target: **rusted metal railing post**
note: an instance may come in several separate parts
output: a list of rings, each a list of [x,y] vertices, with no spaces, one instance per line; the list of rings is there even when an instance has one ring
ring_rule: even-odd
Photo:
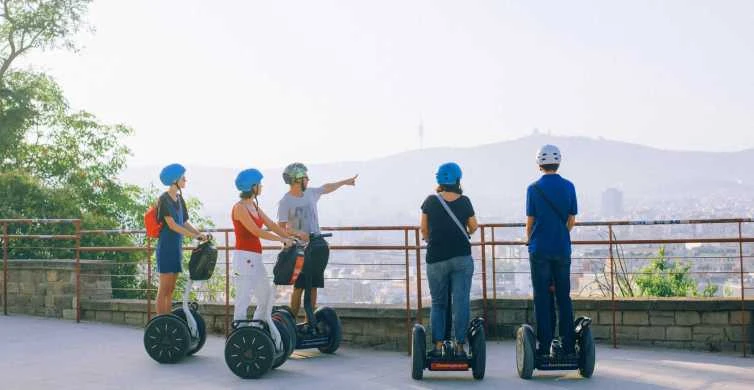
[[[417,228],[415,228],[416,259],[416,268],[417,290],[417,305],[416,322],[420,324],[422,323],[422,294],[421,271],[421,255],[420,234],[420,230]]]
[[[748,342],[747,337],[747,331],[745,322],[745,287],[744,278],[743,245],[742,226],[742,222],[738,221],[738,235],[740,271],[741,302],[741,322],[742,340],[742,344],[743,356],[746,357],[747,355],[747,346]]]
[[[486,248],[485,233],[485,229],[482,229],[480,233],[481,239],[481,245],[482,251],[481,255],[482,277],[483,312],[483,318],[485,319],[485,323],[486,327],[485,331],[489,332],[489,326],[487,304],[487,280],[486,263]]]
[[[615,286],[615,268],[613,252],[613,232],[612,225],[610,223],[608,227],[609,255],[610,264],[611,272],[611,299],[612,321],[612,330],[611,334],[612,338],[613,348],[617,348],[617,336],[616,313]]]
[[[494,225],[491,229],[491,237],[492,241],[491,246],[492,268],[492,280],[493,296],[492,317],[492,321],[494,325],[492,333],[492,336],[497,336],[496,331],[498,327],[497,320],[497,307],[496,282],[496,258],[495,251],[496,247],[495,242],[495,229]]]
[[[76,322],[79,323],[81,315],[81,290],[80,281],[81,267],[80,263],[81,241],[81,221],[79,220],[74,221],[75,233],[75,267],[76,289],[76,303],[75,307],[76,313]]]
[[[229,236],[229,232],[225,231],[224,235],[225,241],[226,266],[225,295],[225,335],[227,339],[229,333],[230,323],[229,324],[230,308],[229,300],[230,298],[230,259]]]
[[[7,307],[8,295],[8,290],[7,286],[8,282],[8,238],[8,228],[7,223],[3,223],[2,227],[3,231],[3,245],[2,249],[3,253],[3,309],[4,315],[8,315]]]
[[[152,306],[151,299],[152,275],[151,254],[151,238],[146,237],[146,252],[147,274],[146,296],[147,302],[147,322],[151,321],[151,316],[152,312],[151,310]]]
[[[406,320],[408,355],[412,354],[411,353],[411,319],[410,294],[410,280],[409,257],[409,242],[408,244],[409,236],[407,227],[404,231],[405,260],[405,283],[406,305]]]

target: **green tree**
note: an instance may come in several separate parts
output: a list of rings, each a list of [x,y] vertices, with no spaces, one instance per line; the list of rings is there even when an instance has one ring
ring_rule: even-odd
[[[77,49],[72,37],[86,25],[83,20],[90,0],[0,0],[0,87],[0,164],[4,161],[8,151],[13,149],[20,143],[28,129],[33,126],[38,119],[54,112],[47,110],[43,102],[55,96],[40,96],[40,92],[52,92],[62,97],[61,91],[35,87],[34,81],[44,81],[38,75],[26,78],[23,74],[13,74],[12,63],[33,49],[45,49],[58,48]]]
[[[46,74],[14,67],[15,61],[32,50],[59,48],[76,50],[74,35],[87,25],[84,19],[90,0],[0,0],[0,117],[0,190],[4,195],[0,208],[0,218],[81,218],[83,229],[142,228],[142,214],[153,199],[148,191],[119,182],[117,177],[124,167],[130,152],[121,141],[133,132],[125,125],[105,125],[89,112],[71,110],[59,85]],[[137,289],[146,286],[140,271],[146,253],[99,252],[85,254],[86,258],[111,260],[112,285],[115,297],[139,297],[145,295]],[[33,240],[13,241],[10,250],[10,258],[72,258],[72,242]],[[143,237],[122,235],[83,235],[81,246],[130,246],[143,243]],[[70,225],[37,225],[18,224],[9,226],[10,233],[72,234],[74,228]]]
[[[0,48],[0,86],[13,61],[32,49],[37,48],[43,49],[58,48],[76,49],[73,35],[85,26],[84,17],[91,0],[2,0],[2,10],[0,14],[0,36],[5,41]]]
[[[692,278],[690,273],[691,265],[669,260],[666,256],[665,247],[660,247],[657,255],[650,264],[640,270],[640,274],[636,279],[636,283],[639,288],[641,295],[646,296],[666,297],[681,296],[695,296],[699,295],[697,288],[698,284],[696,280]],[[702,296],[714,296],[718,289],[716,285],[708,284],[702,292]]]

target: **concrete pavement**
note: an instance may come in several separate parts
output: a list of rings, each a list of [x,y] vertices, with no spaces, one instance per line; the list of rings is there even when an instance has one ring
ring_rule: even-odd
[[[160,365],[150,359],[144,351],[142,342],[143,330],[139,328],[99,323],[80,323],[46,318],[0,315],[0,389],[195,389],[297,388],[302,389],[356,389],[493,388],[554,389],[558,388],[591,389],[754,389],[754,359],[727,354],[632,347],[613,349],[605,345],[597,345],[598,362],[593,379],[583,379],[575,372],[536,372],[533,380],[525,381],[518,378],[515,371],[515,354],[513,341],[489,342],[486,377],[482,382],[473,380],[470,372],[442,373],[426,371],[424,381],[413,381],[410,376],[410,358],[404,353],[344,347],[334,355],[321,354],[317,351],[299,351],[280,368],[257,380],[243,380],[232,374],[225,364],[223,356],[224,338],[210,335],[203,350],[175,365]]]

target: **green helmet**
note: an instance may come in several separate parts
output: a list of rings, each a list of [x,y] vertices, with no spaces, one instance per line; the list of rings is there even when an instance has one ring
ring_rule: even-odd
[[[290,185],[295,181],[302,178],[307,176],[307,168],[304,164],[299,162],[294,163],[290,164],[284,169],[282,176],[285,183]]]

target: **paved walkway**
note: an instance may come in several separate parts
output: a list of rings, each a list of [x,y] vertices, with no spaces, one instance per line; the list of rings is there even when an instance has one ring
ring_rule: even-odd
[[[243,380],[230,373],[223,359],[224,337],[210,336],[205,347],[195,355],[175,365],[160,365],[151,360],[144,351],[142,341],[143,331],[138,328],[98,323],[81,323],[43,318],[0,315],[0,389],[182,389],[222,389],[275,388],[298,389],[346,389],[465,388],[484,389],[488,388],[547,389],[566,388],[611,390],[626,389],[754,389],[754,359],[726,354],[626,347],[617,350],[601,345],[597,349],[598,363],[593,379],[583,379],[574,372],[535,372],[535,378],[526,382],[518,378],[515,372],[514,343],[510,341],[488,343],[487,375],[483,381],[474,381],[469,373],[426,372],[423,382],[410,379],[410,360],[405,353],[375,351],[344,347],[335,355],[325,355],[312,351],[295,352],[293,359],[259,380]]]

